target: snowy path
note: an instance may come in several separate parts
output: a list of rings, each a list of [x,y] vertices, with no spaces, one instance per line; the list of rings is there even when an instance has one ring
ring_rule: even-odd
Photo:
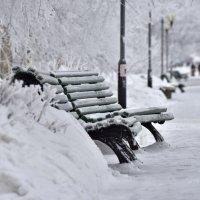
[[[116,180],[104,194],[104,199],[109,200],[127,200],[131,199],[138,200],[166,200],[170,199],[177,200],[200,200],[200,128],[200,79],[191,79],[188,83],[188,88],[186,89],[186,93],[181,94],[178,92],[173,95],[173,99],[168,103],[169,110],[173,112],[176,118],[175,120],[168,122],[163,126],[159,127],[165,139],[167,144],[161,146],[157,145],[154,145],[144,150],[137,153],[137,155],[143,163],[138,162],[137,164],[133,165],[128,164],[122,165],[116,164],[112,166],[116,175]],[[127,175],[121,175],[120,173],[123,173]],[[191,105],[191,99],[193,103]]]

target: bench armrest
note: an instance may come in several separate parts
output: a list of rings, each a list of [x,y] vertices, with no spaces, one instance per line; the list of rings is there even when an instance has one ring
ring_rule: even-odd
[[[137,108],[133,109],[133,108],[128,109],[124,109],[121,111],[120,112],[121,115],[125,117],[129,117],[137,115],[144,115],[155,114],[159,114],[163,112],[166,112],[167,110],[167,108],[165,107],[150,107],[146,108],[139,108],[135,109]]]
[[[174,119],[174,117],[172,113],[159,113],[161,114],[156,114],[144,115],[134,116],[137,120],[138,121],[141,123],[155,122],[156,124],[156,122],[160,123],[158,122],[163,122]]]

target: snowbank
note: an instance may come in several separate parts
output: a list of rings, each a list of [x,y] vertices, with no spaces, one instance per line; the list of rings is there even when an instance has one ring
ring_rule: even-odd
[[[47,101],[42,102],[38,96],[38,88],[22,88],[20,84],[13,86],[8,86],[8,83],[2,82],[0,86],[0,153],[0,200],[21,199],[43,199],[53,200],[62,199],[79,199],[83,200],[94,199],[100,199],[100,191],[105,187],[105,177],[107,181],[111,177],[108,171],[107,164],[99,150],[80,125],[70,114],[63,111],[59,111],[49,106]]]
[[[162,86],[172,86],[170,84],[161,80],[155,76],[153,76],[153,88],[151,88],[147,87],[147,84],[146,75],[142,74],[127,74],[127,107],[138,108],[150,107],[150,106],[154,107],[155,106],[166,106],[167,101],[166,98],[159,88]],[[108,74],[103,74],[109,84],[114,92],[114,93],[117,98],[117,77],[116,73],[112,73]]]
[[[164,95],[159,89],[161,86],[165,86],[169,83],[166,83],[162,81],[158,78],[154,76],[153,79],[153,88],[151,88],[147,87],[147,80],[145,75],[133,75],[133,74],[129,76],[127,81],[128,83],[128,87],[129,91],[128,96],[128,106],[131,107],[145,107],[162,106],[166,106],[167,101],[165,96]]]

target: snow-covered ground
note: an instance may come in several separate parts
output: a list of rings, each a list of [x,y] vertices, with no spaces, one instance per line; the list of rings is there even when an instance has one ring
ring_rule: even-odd
[[[83,200],[122,200],[126,199],[147,200],[155,199],[162,200],[174,199],[187,200],[198,200],[200,195],[199,189],[200,185],[200,163],[199,159],[200,147],[200,113],[199,115],[200,106],[199,102],[200,96],[200,81],[199,77],[189,79],[187,88],[185,93],[177,92],[170,101],[166,101],[169,111],[174,113],[176,119],[163,125],[156,125],[167,142],[159,146],[154,144],[138,151],[136,153],[139,160],[130,164],[118,164],[115,155],[103,155],[79,124],[70,114],[51,108],[45,101],[41,102],[37,95],[37,89],[21,89],[19,85],[12,87],[7,84],[3,81],[0,85],[0,180],[0,200],[74,200],[78,199]],[[144,136],[139,139],[143,142],[151,144],[152,138],[145,132]],[[160,103],[163,96],[155,92],[155,96],[160,97]],[[147,90],[143,89],[146,94],[146,98],[150,100]],[[137,90],[137,94],[139,97],[142,91]],[[47,96],[54,95],[47,92]]]
[[[168,102],[169,110],[173,112],[175,116],[175,120],[166,123],[158,128],[162,133],[166,141],[166,143],[162,145],[153,145],[144,149],[139,151],[137,155],[141,161],[134,165],[127,164],[121,165],[115,164],[111,164],[111,166],[114,170],[124,174],[123,176],[118,174],[116,175],[118,178],[110,187],[105,195],[105,199],[114,200],[132,199],[141,200],[149,200],[153,199],[164,200],[172,199],[183,200],[200,200],[200,194],[199,190],[200,186],[200,162],[199,158],[200,148],[200,105],[199,101],[200,97],[200,79],[196,77],[197,78],[190,79],[185,93],[179,93],[173,94],[173,99]]]
[[[38,95],[38,88],[26,88],[22,89],[20,85],[10,86],[5,82],[0,83],[0,178],[0,200],[7,200],[62,200],[66,199],[71,200],[79,199],[83,200],[94,199],[100,199],[101,191],[107,184],[112,177],[105,160],[97,147],[77,121],[68,113],[53,108],[48,105],[48,101],[41,101]]]

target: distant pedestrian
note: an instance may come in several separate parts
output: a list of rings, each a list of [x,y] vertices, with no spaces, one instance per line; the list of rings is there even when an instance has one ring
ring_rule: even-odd
[[[191,69],[191,76],[194,76],[195,74],[195,66],[196,65],[192,64]]]
[[[198,65],[198,71],[200,77],[200,62]]]

